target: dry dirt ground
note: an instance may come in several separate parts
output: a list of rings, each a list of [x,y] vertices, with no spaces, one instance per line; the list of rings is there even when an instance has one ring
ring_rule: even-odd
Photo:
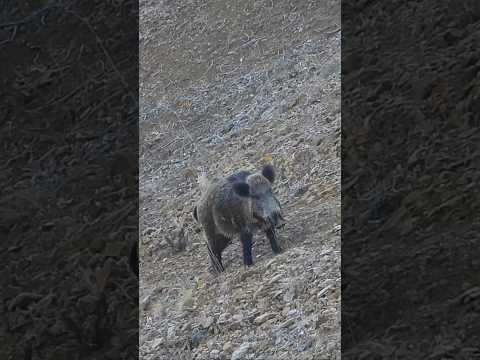
[[[140,295],[140,351],[142,359],[340,359],[340,1],[206,1],[140,1],[140,8]],[[202,234],[192,218],[193,205],[199,197],[197,175],[204,168],[209,176],[226,175],[239,168],[255,170],[263,162],[272,162],[279,173],[274,189],[283,205],[288,224],[279,236],[285,252],[275,257],[263,236],[256,235],[254,242],[254,266],[244,271],[239,243],[235,241],[224,253],[226,272],[220,275],[209,274],[207,250]]]
[[[478,245],[480,202],[478,189],[480,182],[480,49],[478,45],[480,30],[480,2],[473,0],[461,1],[424,1],[414,2],[373,0],[369,1],[345,2],[342,8],[342,30],[345,41],[342,50],[342,186],[342,324],[344,331],[342,338],[342,359],[480,359],[480,249]]]
[[[126,259],[130,245],[135,242],[137,235],[137,193],[135,186],[138,108],[135,103],[138,78],[137,52],[131,50],[138,42],[137,25],[138,7],[135,1],[100,1],[0,1],[0,203],[0,294],[0,359],[109,359],[136,358],[138,333],[137,280],[128,270]],[[133,170],[125,171],[123,157],[132,158]]]

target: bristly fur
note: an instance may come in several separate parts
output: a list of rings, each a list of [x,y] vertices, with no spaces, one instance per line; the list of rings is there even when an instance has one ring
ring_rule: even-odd
[[[273,184],[275,180],[275,171],[272,165],[268,164],[266,165],[264,165],[262,171],[262,175],[269,180],[271,184]]]
[[[204,193],[207,189],[210,183],[208,179],[205,171],[202,171],[199,175],[197,180],[199,185],[200,191],[202,193]]]
[[[197,180],[197,181],[199,185],[200,192],[202,195],[206,193],[211,183],[211,181],[207,178],[207,174],[205,170],[203,169],[202,169],[199,174]],[[197,205],[195,205],[193,211],[193,217],[196,222],[199,222]]]
[[[250,185],[244,182],[234,182],[232,186],[233,186],[233,190],[234,190],[236,194],[242,197],[248,197],[250,194]]]
[[[251,192],[259,193],[263,193],[264,192],[271,187],[271,182],[262,175],[258,173],[254,173],[256,174],[249,175],[246,180],[248,184],[252,190]]]
[[[252,174],[250,171],[242,170],[238,171],[227,177],[227,181],[232,182],[246,182],[247,177]]]
[[[261,172],[253,173],[243,170],[238,171],[226,178],[215,178],[208,180],[204,172],[200,175],[198,180],[201,192],[201,196],[193,211],[193,217],[201,227],[206,238],[209,256],[214,270],[218,272],[224,271],[222,260],[222,252],[230,243],[235,236],[239,236],[242,244],[244,265],[249,266],[253,264],[252,255],[252,244],[253,232],[262,228],[269,240],[274,254],[282,251],[278,244],[275,228],[281,224],[277,221],[282,218],[280,204],[271,191],[271,187],[275,174],[272,166],[265,166]]]

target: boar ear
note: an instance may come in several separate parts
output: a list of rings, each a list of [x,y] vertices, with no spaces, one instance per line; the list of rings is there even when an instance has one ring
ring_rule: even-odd
[[[248,197],[250,194],[250,189],[249,184],[248,184],[244,182],[234,182],[233,185],[233,189],[237,195],[244,197]]]
[[[262,169],[262,175],[266,178],[273,184],[273,183],[275,179],[275,171],[272,165],[268,164],[266,165],[264,165]]]

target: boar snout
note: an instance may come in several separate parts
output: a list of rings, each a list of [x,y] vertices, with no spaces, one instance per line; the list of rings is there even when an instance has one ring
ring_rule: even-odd
[[[274,214],[276,220],[274,224],[274,225],[276,229],[280,229],[284,227],[286,224],[286,222],[281,212],[278,212]]]
[[[284,227],[286,223],[285,219],[283,217],[282,213],[279,211],[274,211],[271,216],[268,217],[268,222],[270,226],[276,229],[279,229]]]

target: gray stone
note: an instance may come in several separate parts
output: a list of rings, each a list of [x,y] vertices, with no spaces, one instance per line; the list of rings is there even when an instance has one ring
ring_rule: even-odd
[[[265,313],[255,318],[254,321],[255,324],[259,325],[270,319],[274,317],[276,315],[273,313]]]
[[[226,342],[223,346],[223,351],[227,352],[231,351],[231,350],[233,347],[232,343],[230,342]]]
[[[241,314],[235,314],[232,318],[233,320],[237,322],[241,322],[243,319],[243,315]]]
[[[232,353],[231,360],[240,360],[245,358],[247,354],[248,351],[252,345],[252,344],[247,342],[242,344]]]
[[[195,328],[194,330],[193,328],[191,339],[192,344],[194,347],[201,343],[202,342],[208,337],[208,330],[206,329]]]
[[[203,319],[201,323],[201,326],[206,329],[210,328],[210,327],[214,322],[214,318],[212,317],[207,317]]]
[[[215,359],[215,360],[220,358],[220,351],[216,349],[212,350],[211,349],[210,355],[210,359]]]
[[[228,321],[229,315],[228,313],[223,313],[225,314],[221,314],[218,318],[217,323],[220,324],[224,324]]]

